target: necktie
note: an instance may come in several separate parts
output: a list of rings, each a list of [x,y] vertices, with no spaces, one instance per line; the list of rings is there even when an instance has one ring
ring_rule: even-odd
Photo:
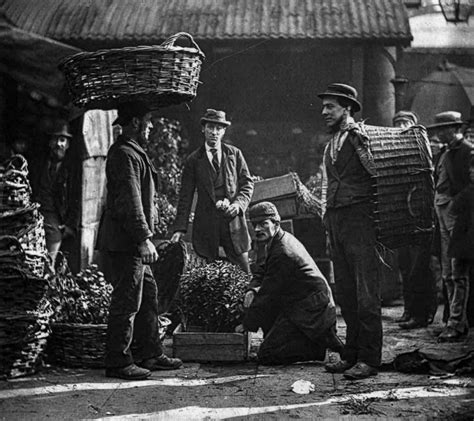
[[[218,149],[212,148],[210,149],[213,157],[212,160],[212,165],[214,169],[216,172],[217,174],[219,171],[219,164],[217,150]]]

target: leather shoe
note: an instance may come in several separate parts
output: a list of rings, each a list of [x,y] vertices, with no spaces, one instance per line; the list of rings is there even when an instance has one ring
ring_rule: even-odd
[[[460,332],[455,329],[451,327],[447,327],[446,329],[442,331],[440,335],[438,337],[438,342],[455,342],[463,340],[467,335],[468,331],[466,328],[464,332]]]
[[[402,329],[406,329],[407,330],[412,329],[423,328],[428,326],[428,322],[427,321],[423,321],[412,318],[411,317],[408,321],[399,323],[399,327]]]
[[[329,363],[325,365],[326,372],[327,371],[331,373],[342,373],[354,366],[355,363],[352,363],[348,361],[344,360],[340,360],[338,361],[333,363]]]
[[[163,354],[161,356],[155,357],[141,361],[138,365],[142,367],[151,371],[164,370],[172,370],[180,368],[183,364],[181,360],[177,358],[171,358]]]
[[[354,380],[364,379],[378,374],[378,370],[374,367],[370,366],[363,362],[359,362],[351,368],[343,372],[343,374],[347,379]]]
[[[147,369],[139,367],[135,364],[131,364],[125,367],[113,368],[107,368],[105,373],[106,377],[110,377],[119,378],[127,380],[145,380],[151,375],[151,371]]]

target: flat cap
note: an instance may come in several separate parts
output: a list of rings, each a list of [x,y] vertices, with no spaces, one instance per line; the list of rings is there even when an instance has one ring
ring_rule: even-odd
[[[411,111],[401,110],[396,113],[393,118],[393,123],[397,122],[398,121],[406,121],[410,122],[414,125],[418,124],[418,119],[417,115],[413,112]]]
[[[261,202],[254,205],[250,208],[249,213],[250,219],[252,223],[256,223],[261,222],[266,219],[271,219],[278,222],[281,221],[281,218],[276,207],[273,203],[269,202]]]

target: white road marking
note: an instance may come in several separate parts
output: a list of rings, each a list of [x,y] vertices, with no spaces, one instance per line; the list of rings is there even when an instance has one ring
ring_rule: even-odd
[[[115,382],[79,383],[63,384],[43,386],[31,388],[24,388],[5,390],[0,390],[0,399],[6,399],[10,398],[34,396],[52,394],[72,392],[98,390],[117,390],[144,387],[156,387],[160,386],[183,387],[191,387],[204,386],[249,380],[264,377],[269,377],[270,375],[258,374],[260,375],[241,375],[215,378],[197,379],[168,378],[139,381]]]
[[[423,387],[401,388],[382,391],[375,391],[367,393],[353,394],[331,398],[322,401],[300,404],[280,405],[260,407],[243,407],[211,408],[192,406],[157,412],[141,414],[133,414],[112,416],[101,418],[95,418],[94,421],[145,420],[161,421],[176,420],[193,420],[226,419],[236,417],[243,417],[279,411],[315,407],[343,403],[351,399],[360,399],[377,398],[381,400],[404,400],[418,398],[428,398],[461,396],[469,394],[470,390],[465,388],[441,386],[436,387],[428,386]]]

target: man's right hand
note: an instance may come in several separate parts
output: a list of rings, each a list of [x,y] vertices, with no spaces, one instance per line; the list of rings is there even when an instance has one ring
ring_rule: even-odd
[[[185,234],[183,231],[178,231],[174,232],[170,240],[170,241],[175,243],[180,241]]]
[[[138,249],[141,257],[144,264],[150,264],[156,262],[158,258],[158,254],[156,249],[154,245],[150,239],[146,239],[146,240],[139,244]]]

